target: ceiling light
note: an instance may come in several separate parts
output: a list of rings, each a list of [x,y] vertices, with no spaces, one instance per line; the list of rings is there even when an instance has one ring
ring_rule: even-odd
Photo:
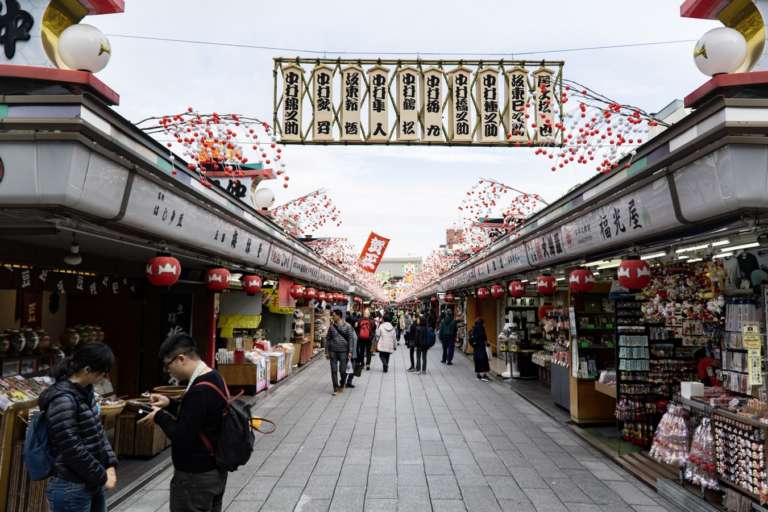
[[[663,251],[661,252],[653,253],[645,255],[641,255],[641,259],[644,260],[648,260],[663,257],[667,255],[667,253]]]
[[[679,255],[678,260],[685,260],[690,258],[690,256],[682,255],[684,256],[680,256]]]
[[[72,242],[68,253],[64,256],[64,261],[67,265],[76,266],[82,263],[82,257],[80,253],[80,249],[76,239],[76,235],[74,232],[72,235]]]
[[[587,267],[595,267],[607,264],[610,262],[606,260],[599,260],[601,261],[589,262],[591,263],[586,263],[582,266]]]
[[[701,250],[705,249],[709,247],[709,244],[704,244],[700,245],[682,248],[675,251],[678,254],[695,251]]]
[[[557,278],[556,281],[558,282],[565,281],[566,278],[564,277],[559,277],[561,278]]]
[[[519,282],[524,283],[528,283],[529,281],[530,280],[524,279]]]
[[[613,260],[609,262],[608,262],[596,268],[599,270],[603,270],[607,269],[618,268],[621,264],[621,260]]]
[[[720,250],[723,252],[727,252],[739,250],[759,247],[760,245],[759,243],[755,242],[751,243],[750,243],[734,246],[726,247]]]
[[[694,259],[690,259],[689,258],[688,263],[700,262],[703,261],[703,258],[692,258]]]
[[[711,243],[712,247],[717,247],[725,245],[727,245],[731,242],[727,239],[723,239],[725,240],[721,240]]]
[[[724,252],[726,253],[721,253],[713,256],[713,259],[725,258],[733,256],[734,253],[732,252]]]

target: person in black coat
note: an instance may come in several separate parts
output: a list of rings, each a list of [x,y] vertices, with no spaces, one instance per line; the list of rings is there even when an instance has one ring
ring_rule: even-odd
[[[54,458],[53,473],[46,490],[49,510],[53,512],[65,512],[87,510],[102,512],[106,510],[105,491],[115,488],[117,459],[109,443],[102,427],[93,387],[107,377],[114,364],[114,355],[109,347],[99,342],[84,345],[58,365],[52,373],[57,382],[42,393],[39,400],[41,413],[46,415],[49,445]]]
[[[407,371],[412,372],[416,372],[421,371],[420,359],[418,359],[420,347],[424,346],[425,342],[426,334],[425,320],[422,316],[418,316],[405,334],[406,343],[409,348],[410,361],[411,365]],[[417,355],[417,359],[413,358]]]
[[[474,326],[471,332],[470,341],[473,348],[473,356],[477,378],[485,382],[489,381],[487,374],[490,370],[488,355],[486,350],[487,342],[487,336],[484,326],[484,322],[482,318],[478,318],[475,322]]]

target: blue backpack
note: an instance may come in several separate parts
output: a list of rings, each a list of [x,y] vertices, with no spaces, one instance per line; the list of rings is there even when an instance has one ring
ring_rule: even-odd
[[[426,340],[427,348],[430,348],[435,345],[436,341],[436,337],[435,330],[430,327],[428,329],[427,327]]]
[[[27,429],[23,447],[23,461],[27,468],[31,480],[35,481],[44,480],[52,475],[54,468],[55,458],[51,452],[49,447],[48,436],[48,423],[45,412],[41,412],[34,416]]]

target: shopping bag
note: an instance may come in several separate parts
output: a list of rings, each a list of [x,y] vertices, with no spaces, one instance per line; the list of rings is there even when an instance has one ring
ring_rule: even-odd
[[[354,372],[354,367],[352,362],[350,361],[349,361],[346,368],[346,372],[345,372],[347,375],[355,373]]]
[[[489,363],[493,357],[491,348],[490,346],[486,346],[486,350]]]
[[[361,377],[364,366],[362,363],[355,363],[354,368],[354,375],[357,377]]]

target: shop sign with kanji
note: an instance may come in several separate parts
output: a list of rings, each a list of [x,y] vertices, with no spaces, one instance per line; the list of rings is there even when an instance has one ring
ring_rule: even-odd
[[[359,264],[362,269],[370,273],[375,273],[382,259],[390,240],[379,235],[371,231],[367,242],[363,249],[359,259]]]
[[[560,146],[564,143],[563,124],[563,61],[490,61],[325,59],[275,58],[274,126],[281,143],[308,144],[400,144],[504,146],[526,147],[539,146]]]

